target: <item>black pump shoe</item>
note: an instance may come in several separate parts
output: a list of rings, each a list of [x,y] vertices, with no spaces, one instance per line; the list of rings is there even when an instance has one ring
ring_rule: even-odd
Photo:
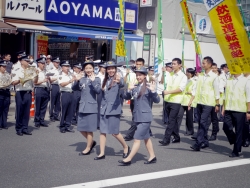
[[[123,158],[127,158],[129,155],[131,151],[129,145],[128,148],[128,152],[127,153],[123,153]]]
[[[151,164],[156,163],[157,159],[155,156],[152,160],[144,162],[144,164]]]
[[[131,161],[125,162],[122,160],[117,161],[123,165],[123,166],[127,166],[131,165]]]
[[[94,160],[100,160],[105,159],[105,155],[104,155],[100,157],[95,157]]]

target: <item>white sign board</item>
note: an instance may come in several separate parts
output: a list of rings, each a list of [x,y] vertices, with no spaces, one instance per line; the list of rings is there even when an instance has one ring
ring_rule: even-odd
[[[210,34],[211,26],[211,22],[209,17],[208,16],[196,15],[196,32],[199,34]]]
[[[148,61],[149,63],[149,51],[144,51],[143,49],[143,55],[142,53],[143,57],[144,61],[145,59],[145,65]]]
[[[33,1],[21,0],[6,0],[5,9],[5,15],[6,17],[10,17],[24,19],[43,20],[45,19],[45,8],[44,10],[46,0]]]
[[[152,0],[140,0],[140,7],[152,7]]]
[[[147,29],[150,30],[153,28],[153,22],[152,21],[148,21],[146,25]]]

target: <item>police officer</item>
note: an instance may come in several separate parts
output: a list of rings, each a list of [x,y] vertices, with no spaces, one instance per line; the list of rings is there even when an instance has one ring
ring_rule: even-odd
[[[11,77],[7,71],[6,70],[8,65],[6,61],[5,60],[1,60],[0,63],[0,87],[1,85],[0,90],[0,130],[3,129],[8,129],[7,122],[7,118],[9,110],[10,100],[10,91]]]
[[[241,74],[234,74],[231,78],[227,80],[226,85],[225,97],[224,104],[222,112],[222,115],[224,115],[224,120],[223,129],[227,137],[230,144],[231,146],[233,143],[233,150],[229,157],[239,157],[239,153],[241,152],[242,142],[242,136],[245,123],[245,118],[247,117],[248,122],[250,119],[250,83],[248,79]],[[232,130],[235,128],[235,131]]]
[[[178,143],[180,142],[180,138],[178,130],[178,116],[177,116],[179,112],[183,98],[183,91],[185,90],[187,82],[187,76],[183,73],[181,69],[182,67],[182,63],[181,59],[175,57],[172,61],[173,72],[171,72],[168,78],[167,87],[165,91],[164,89],[164,99],[167,103],[165,109],[167,113],[168,119],[168,123],[163,140],[162,140],[158,142],[164,146],[171,144],[170,143],[171,135],[175,136],[174,137],[171,141],[173,143]]]
[[[18,61],[14,64],[13,63],[12,70],[17,70],[15,69],[21,68],[20,57],[22,57],[26,55],[26,52],[24,51],[20,51],[16,53]]]
[[[197,104],[198,126],[199,124],[197,135],[196,143],[190,147],[195,151],[200,151],[201,147],[203,149],[210,146],[209,145],[207,135],[209,124],[208,126],[208,121],[211,115],[211,111],[213,110],[218,113],[220,107],[219,102],[220,95],[219,88],[219,79],[218,75],[213,72],[212,69],[213,59],[208,56],[203,59],[202,65],[205,72],[199,74],[197,82],[196,96],[195,101]]]
[[[81,91],[80,89],[76,89],[75,91],[74,89],[73,107],[73,112],[72,125],[77,125],[78,114],[79,110],[79,104],[81,97]],[[73,73],[75,77],[77,77],[82,78],[83,76],[82,67],[81,63],[78,63],[73,66],[74,73]]]
[[[50,102],[50,107],[49,111],[50,115],[50,120],[54,122],[55,121],[60,121],[60,113],[61,109],[60,98],[60,90],[58,82],[59,74],[61,71],[60,62],[60,58],[58,57],[56,57],[52,59],[53,65],[54,66],[52,70],[51,70],[48,72],[54,75],[52,76],[50,76],[51,89]]]
[[[62,70],[61,75],[59,75],[58,83],[59,83],[61,94],[61,113],[60,130],[61,133],[70,132],[74,132],[74,131],[70,129],[72,119],[73,115],[73,100],[72,100],[74,96],[72,88],[72,83],[74,82],[75,78],[74,76],[70,74],[69,70],[70,66],[69,61],[63,61],[61,64]]]
[[[38,78],[37,82],[34,82],[35,88],[35,116],[34,120],[35,124],[35,127],[39,128],[40,126],[47,127],[49,126],[46,124],[45,124],[44,120],[47,108],[48,103],[50,99],[49,87],[48,85],[49,79],[46,75],[46,58],[40,58],[36,60],[36,61],[38,65],[38,72],[39,70]]]
[[[28,126],[30,115],[30,108],[32,99],[33,81],[36,82],[38,81],[38,76],[36,76],[35,76],[33,80],[28,80],[27,82],[23,83],[22,79],[25,79],[25,72],[26,70],[29,66],[29,57],[30,56],[22,54],[24,55],[19,58],[21,65],[21,67],[16,69],[12,71],[12,83],[15,87],[16,91],[15,100],[16,98],[16,134],[20,136],[23,136],[23,134],[28,135],[32,135],[32,133],[28,130]],[[36,71],[36,74],[38,75],[38,71]]]
[[[13,65],[14,64],[10,61],[11,59],[11,55],[7,53],[8,54],[6,54],[3,56],[3,60],[5,60],[7,64],[6,70],[10,75]]]

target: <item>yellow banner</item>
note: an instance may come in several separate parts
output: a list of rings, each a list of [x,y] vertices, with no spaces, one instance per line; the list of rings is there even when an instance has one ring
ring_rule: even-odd
[[[215,34],[223,54],[225,58],[231,74],[238,74],[248,72],[250,72],[250,47],[248,38],[243,22],[239,9],[237,6],[237,0],[204,0],[205,5],[208,11]]]
[[[195,45],[196,53],[199,55],[201,55],[201,51],[200,47],[199,42],[196,35],[196,30],[194,26],[193,20],[190,13],[188,8],[187,1],[185,0],[181,0],[180,4],[182,9],[185,20],[188,27],[191,35],[194,41]]]

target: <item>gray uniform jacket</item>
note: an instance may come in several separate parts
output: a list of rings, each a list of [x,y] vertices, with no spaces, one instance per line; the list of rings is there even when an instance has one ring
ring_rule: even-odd
[[[129,100],[133,97],[134,99],[134,108],[133,112],[134,122],[151,122],[153,119],[150,101],[152,100],[154,103],[158,103],[160,102],[160,98],[157,93],[158,92],[153,93],[148,89],[146,89],[145,94],[138,98],[139,92],[139,87],[135,87],[131,92],[127,92],[127,90],[124,94],[124,99]]]
[[[120,94],[120,88],[124,87],[124,82],[123,78],[121,78],[119,83],[114,83],[114,84],[109,90],[108,87],[108,80],[106,83],[106,89],[103,91],[102,98],[100,113],[102,115],[117,115],[121,114],[122,109],[121,105]],[[109,81],[112,82],[112,81],[113,80]]]
[[[96,77],[94,81],[90,81],[92,80],[85,78],[87,77],[83,77],[82,79],[77,82],[76,81],[72,87],[72,90],[76,91],[81,90],[81,98],[79,106],[79,113],[98,113],[97,98],[97,93],[98,95],[101,91],[101,79]]]

